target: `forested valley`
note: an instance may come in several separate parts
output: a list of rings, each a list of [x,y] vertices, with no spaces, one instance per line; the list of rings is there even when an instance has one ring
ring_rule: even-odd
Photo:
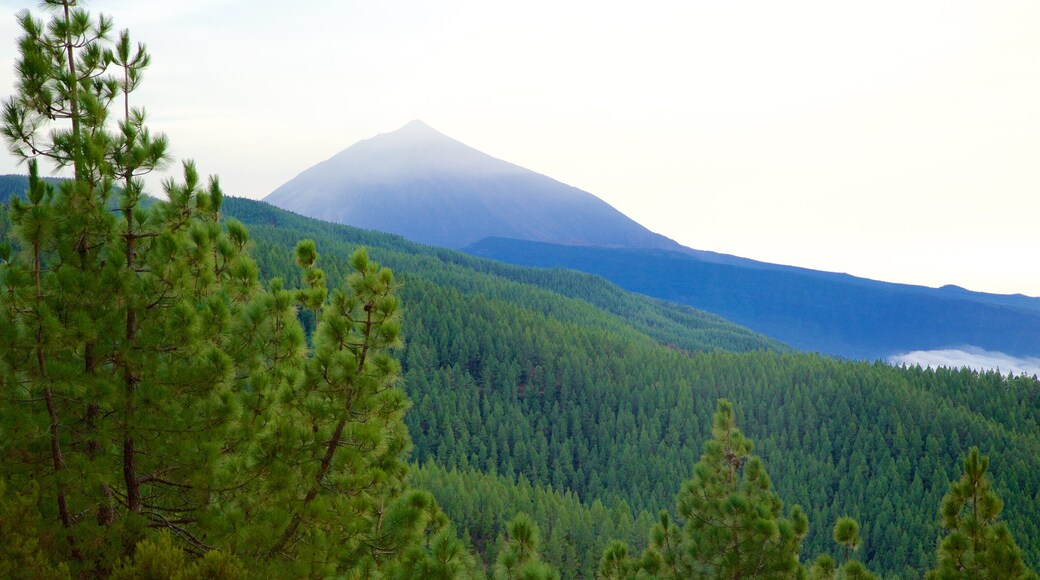
[[[344,226],[312,221],[257,202],[228,198],[226,211],[250,226],[261,271],[293,279],[291,256],[284,248],[299,236],[314,240],[330,254],[322,263],[331,280],[344,268],[342,258],[358,245],[403,275],[402,300],[406,307],[406,347],[402,354],[404,384],[414,407],[405,415],[419,468],[413,477],[433,493],[454,522],[491,556],[508,514],[521,510],[533,515],[557,553],[562,570],[583,570],[588,578],[598,566],[604,537],[616,537],[642,548],[659,509],[674,509],[674,498],[710,436],[711,419],[719,397],[733,400],[741,427],[749,435],[785,503],[802,505],[811,523],[802,550],[806,560],[832,550],[831,528],[842,515],[856,516],[862,527],[861,559],[874,571],[916,578],[933,563],[940,530],[937,511],[950,481],[958,478],[967,449],[975,444],[992,456],[998,494],[1009,507],[1017,494],[1021,513],[1004,515],[1026,554],[1039,554],[1040,490],[1040,385],[1036,378],[944,369],[896,368],[884,363],[850,362],[796,352],[696,311],[626,293],[596,277],[569,271],[514,267]],[[518,506],[502,507],[497,526],[489,525],[488,508],[516,496],[526,497]],[[668,330],[677,320],[690,331],[681,344]],[[590,521],[580,530],[568,530],[566,521]]]
[[[50,25],[23,14],[19,94],[5,102],[3,133],[12,150],[29,159],[30,177],[4,177],[0,235],[0,577],[444,577],[552,578],[721,577],[1032,577],[1040,562],[1040,381],[1035,377],[847,361],[801,352],[703,312],[626,292],[598,277],[567,271],[514,267],[385,235],[303,218],[262,203],[224,196],[216,180],[205,181],[191,162],[165,184],[164,201],[147,198],[141,177],[167,164],[166,138],[147,131],[144,111],[130,105],[148,54],[106,20],[59,1]],[[72,180],[42,180],[36,160],[70,168]]]

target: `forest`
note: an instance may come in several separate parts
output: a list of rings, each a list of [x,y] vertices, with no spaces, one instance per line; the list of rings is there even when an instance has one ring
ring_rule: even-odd
[[[206,179],[186,160],[153,199],[142,179],[171,165],[166,137],[150,131],[135,94],[151,58],[143,45],[68,0],[48,0],[49,21],[21,12],[17,93],[4,101],[3,134],[12,153],[25,159],[29,175],[3,179],[0,236],[0,576],[16,578],[119,577],[243,578],[250,577],[522,578],[835,577],[1033,578],[1040,559],[1040,381],[1035,377],[845,361],[802,352],[707,313],[623,291],[598,276],[511,266],[374,232],[310,220],[255,201],[225,197],[216,178]],[[40,167],[67,169],[71,179],[43,179]]]

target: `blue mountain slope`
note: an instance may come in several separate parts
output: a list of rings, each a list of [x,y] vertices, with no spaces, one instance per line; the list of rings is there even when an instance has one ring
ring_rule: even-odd
[[[396,131],[359,142],[327,160],[309,168],[267,196],[263,201],[308,217],[401,235],[416,242],[457,249],[491,235],[560,243],[657,248],[682,249],[678,243],[650,231],[591,194],[513,164],[492,157],[440,133],[420,121],[413,121]]]
[[[766,263],[729,255],[686,248],[639,225],[593,195],[483,153],[415,121],[396,131],[362,141],[303,172],[265,198],[272,204],[307,216],[397,234],[422,243],[451,248],[469,248],[472,253],[518,264],[566,267],[602,276],[629,290],[703,309],[803,349],[852,358],[877,359],[912,351],[973,347],[1017,356],[1040,357],[1040,299],[977,293],[951,286],[938,289],[878,282],[841,274]]]
[[[601,276],[626,289],[706,310],[802,349],[852,358],[881,359],[900,352],[972,346],[1019,356],[1036,356],[1040,351],[1040,300],[1021,296],[986,295],[948,287],[939,289],[879,282],[850,276],[774,265],[751,266],[738,259],[731,261],[707,261],[694,254],[656,250],[564,246],[490,237],[465,249],[471,254],[520,265],[576,269]]]

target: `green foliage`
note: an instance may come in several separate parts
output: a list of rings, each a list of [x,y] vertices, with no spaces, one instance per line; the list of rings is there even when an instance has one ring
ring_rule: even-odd
[[[858,549],[861,542],[859,535],[859,525],[854,519],[846,516],[841,516],[837,521],[833,530],[833,540],[845,549],[844,559],[846,563],[849,561],[850,553]]]
[[[414,405],[405,418],[420,465],[432,461],[464,472],[483,471],[505,479],[574,494],[588,507],[598,500],[608,508],[623,500],[634,515],[670,505],[709,432],[715,399],[724,397],[737,403],[739,420],[769,467],[774,488],[786,502],[802,504],[811,526],[801,549],[808,562],[822,552],[833,552],[832,528],[838,517],[848,515],[862,521],[860,559],[879,574],[915,577],[933,565],[938,524],[934,515],[965,447],[982,442],[992,447],[1002,476],[996,485],[1010,505],[1006,519],[1028,562],[1040,562],[1040,503],[1033,497],[1040,486],[1040,382],[1031,377],[946,369],[931,370],[835,360],[814,355],[759,352],[678,352],[649,328],[671,313],[586,275],[500,265],[453,252],[411,244],[400,238],[302,218],[257,202],[231,198],[224,203],[227,212],[250,224],[262,276],[299,280],[291,250],[299,238],[312,238],[323,248],[322,267],[332,280],[346,271],[348,255],[363,244],[374,257],[404,274],[401,299],[408,312],[408,336],[401,356],[403,385]],[[459,515],[470,488],[431,489],[464,536],[468,531],[486,560],[482,535],[503,525],[518,508],[496,524]],[[575,556],[585,577],[594,576],[607,537],[642,546],[652,520],[619,533],[575,524],[578,538],[599,537],[594,553]],[[686,341],[710,347],[711,329],[696,326],[691,320]],[[560,565],[563,576],[576,568]]]
[[[148,59],[143,45],[132,50],[125,31],[114,44],[110,39],[111,20],[93,17],[72,2],[53,2],[50,22],[45,25],[26,12],[19,15],[21,30],[18,93],[5,101],[3,131],[12,152],[30,160],[27,198],[11,200],[11,235],[18,252],[3,266],[1,315],[4,319],[2,367],[6,377],[3,395],[13,403],[1,410],[3,424],[13,426],[3,446],[18,458],[7,471],[9,482],[22,489],[30,480],[40,481],[44,520],[60,522],[63,554],[77,570],[104,574],[117,556],[131,551],[147,526],[170,527],[200,550],[205,547],[196,534],[181,527],[199,507],[218,459],[215,449],[231,409],[225,402],[232,385],[233,356],[220,346],[232,310],[225,286],[231,271],[250,262],[235,245],[226,240],[214,208],[221,195],[215,180],[204,188],[192,162],[183,163],[183,181],[166,180],[167,203],[141,208],[142,176],[167,164],[165,137],[148,132],[143,111],[129,105]],[[74,176],[53,187],[38,177],[38,158],[72,170]],[[123,186],[117,202],[115,182]]]
[[[793,577],[799,568],[798,560],[801,543],[808,530],[808,521],[800,507],[794,506],[789,517],[782,516],[783,503],[771,487],[771,482],[759,458],[751,455],[752,443],[736,427],[732,404],[724,399],[719,401],[712,428],[713,438],[705,444],[705,452],[695,466],[693,479],[684,484],[677,498],[677,511],[685,520],[682,549],[685,553],[678,556],[680,570],[688,570],[697,575],[716,577]]]
[[[1006,525],[998,520],[1004,504],[993,492],[987,473],[989,465],[988,457],[980,455],[978,447],[972,447],[963,463],[963,474],[960,480],[951,483],[940,508],[941,524],[947,533],[940,543],[937,552],[937,566],[926,575],[930,579],[978,578],[1000,578],[1015,579],[1037,578],[1037,574],[1025,567],[1020,549],[1013,539]]]
[[[801,543],[808,531],[808,521],[800,507],[794,506],[789,517],[782,516],[783,501],[771,489],[771,483],[759,459],[751,454],[752,442],[736,428],[733,405],[722,398],[713,419],[712,438],[705,445],[705,452],[694,468],[693,478],[684,484],[677,497],[677,513],[686,520],[680,536],[665,512],[651,530],[651,546],[644,555],[642,565],[638,565],[628,559],[626,546],[614,542],[606,548],[601,564],[600,575],[621,578],[628,576],[634,568],[641,568],[640,572],[667,578],[698,577],[727,578],[793,578],[805,574],[798,560]]]
[[[296,247],[296,263],[302,270],[302,281],[306,288],[297,291],[297,301],[303,309],[311,311],[314,316],[318,316],[327,298],[327,290],[324,272],[314,266],[318,259],[318,255],[315,244],[312,240],[301,240]]]
[[[613,540],[605,548],[601,559],[597,577],[606,580],[623,580],[630,576],[634,567],[634,563],[629,556],[627,544],[618,540]]]
[[[496,580],[552,580],[560,578],[558,574],[551,566],[541,560],[539,552],[540,536],[538,526],[534,524],[526,514],[520,513],[507,526],[507,538],[502,549],[495,562],[493,575]]]
[[[26,579],[57,580],[71,578],[67,564],[53,562],[51,557],[55,551],[55,534],[42,525],[36,506],[38,499],[38,487],[32,483],[24,493],[9,491],[4,481],[0,478],[0,577],[12,579]]]
[[[837,576],[837,571],[835,562],[832,557],[826,554],[819,555],[808,570],[808,576],[809,580],[834,580]]]
[[[860,547],[859,524],[854,518],[843,516],[836,521],[832,534],[833,539],[844,551],[844,557],[843,564],[835,569],[835,561],[827,554],[820,555],[811,567],[808,575],[810,579],[824,579],[835,578],[873,580],[877,577],[872,573],[860,562],[856,560],[850,560],[851,554]]]
[[[509,523],[517,513],[526,513],[539,529],[542,539],[541,559],[559,572],[562,578],[592,578],[596,574],[605,538],[620,538],[639,549],[646,545],[645,531],[653,522],[652,516],[645,512],[635,515],[624,502],[618,502],[608,507],[599,500],[584,504],[573,491],[556,489],[543,485],[533,485],[522,475],[516,478],[472,470],[445,469],[433,463],[415,467],[409,477],[409,485],[432,491],[441,506],[458,528],[465,531],[465,539],[485,562],[493,564],[498,554]]]
[[[249,577],[245,567],[239,560],[223,552],[209,551],[201,558],[194,558],[185,553],[184,550],[174,544],[168,532],[161,532],[153,539],[146,539],[139,542],[136,547],[132,558],[125,561],[112,572],[111,579],[116,580],[244,580]]]
[[[147,130],[144,112],[129,104],[150,59],[143,45],[133,46],[126,31],[110,39],[111,20],[92,17],[72,0],[51,0],[52,18],[47,25],[22,12],[18,93],[4,102],[3,131],[12,152],[30,160],[26,198],[14,198],[0,221],[7,241],[0,256],[0,456],[0,474],[15,491],[16,502],[0,506],[35,539],[5,532],[7,559],[40,576],[231,578],[262,576],[469,576],[477,569],[430,493],[405,486],[411,443],[402,417],[409,401],[398,385],[400,365],[391,351],[400,347],[398,286],[392,274],[358,250],[348,259],[350,273],[329,299],[314,242],[300,242],[296,254],[304,289],[290,289],[277,278],[261,288],[245,225],[222,217],[224,197],[215,177],[204,183],[192,162],[183,162],[183,179],[164,181],[165,200],[146,204],[141,176],[167,165],[166,139]],[[38,176],[40,158],[74,173],[55,188]],[[312,317],[307,329],[301,324],[299,306]]]
[[[849,561],[840,568],[840,573],[845,580],[877,580],[877,576],[872,573],[861,563],[857,561]]]

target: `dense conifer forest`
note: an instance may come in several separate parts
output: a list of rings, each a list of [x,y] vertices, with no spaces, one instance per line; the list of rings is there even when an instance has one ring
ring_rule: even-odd
[[[734,400],[741,427],[753,439],[783,501],[803,506],[811,525],[802,547],[803,561],[832,550],[831,528],[841,515],[855,515],[861,526],[860,558],[874,571],[919,577],[933,562],[940,531],[937,510],[969,447],[976,444],[992,455],[998,494],[1007,503],[1022,498],[1005,517],[1031,562],[1038,553],[1040,473],[1040,383],[1033,377],[1011,377],[965,370],[898,368],[882,363],[849,362],[796,352],[775,343],[695,342],[694,338],[735,334],[728,326],[693,331],[682,349],[640,321],[680,313],[687,328],[705,314],[622,293],[599,278],[562,270],[536,270],[504,265],[353,228],[308,220],[256,202],[231,198],[226,211],[250,225],[261,270],[275,276],[292,271],[286,244],[299,237],[314,239],[331,254],[346,255],[358,244],[403,274],[402,300],[406,308],[406,347],[402,354],[405,388],[414,405],[406,416],[417,460],[443,480],[450,469],[465,492],[430,486],[443,507],[467,504],[453,495],[483,488],[474,478],[493,488],[521,481],[564,502],[569,492],[583,509],[626,515],[599,518],[593,530],[617,528],[617,521],[634,521],[634,531],[617,530],[615,535],[641,547],[659,509],[674,509],[674,499],[710,435],[711,418],[718,398]],[[447,507],[448,514],[479,546],[492,545],[506,518],[494,532]],[[560,569],[593,572],[599,562],[590,555]],[[628,320],[613,313],[638,311],[638,303],[660,307]],[[556,531],[557,519],[532,514],[543,528]],[[338,269],[331,256],[324,262],[327,273]],[[510,497],[515,494],[499,490],[487,495]],[[524,499],[515,511],[532,510]],[[283,255],[268,261],[267,251]],[[574,532],[575,538],[600,535]]]
[[[520,268],[408,242],[401,238],[302,218],[262,203],[225,197],[215,179],[204,181],[190,161],[165,185],[163,202],[146,198],[140,178],[168,161],[165,137],[150,133],[132,97],[149,59],[145,48],[68,1],[50,0],[49,25],[23,13],[19,93],[5,101],[3,133],[12,151],[29,159],[29,177],[3,181],[11,197],[0,212],[0,577],[260,577],[519,578],[839,577],[1031,578],[1040,561],[1040,380],[964,370],[905,368],[805,354],[709,314],[622,291],[598,277],[561,270]],[[68,167],[74,177],[60,182],[40,179],[37,161]]]

